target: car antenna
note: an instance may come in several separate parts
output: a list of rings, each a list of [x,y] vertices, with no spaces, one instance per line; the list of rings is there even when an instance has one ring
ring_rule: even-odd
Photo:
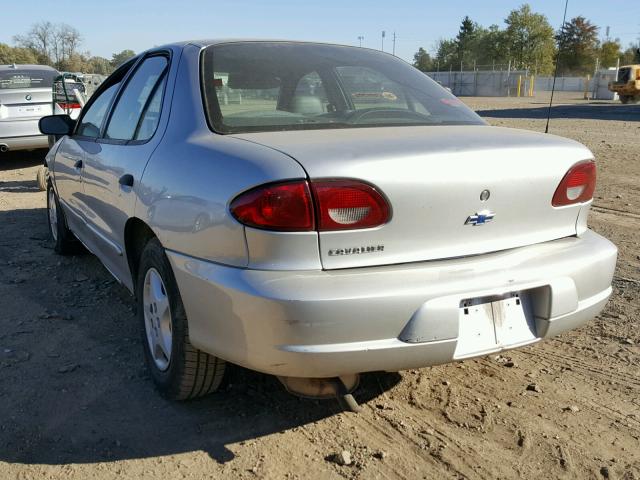
[[[560,50],[562,46],[559,42],[556,58],[554,74],[551,96],[549,104],[548,111],[545,133],[549,133],[549,125],[554,95],[560,55]],[[565,0],[565,6],[562,25],[561,28],[561,35],[564,31],[566,21],[566,17],[568,5],[568,0]],[[562,35],[560,38],[563,39]]]

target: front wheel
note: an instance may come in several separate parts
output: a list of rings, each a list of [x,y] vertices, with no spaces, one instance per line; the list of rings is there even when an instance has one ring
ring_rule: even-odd
[[[222,383],[225,370],[225,361],[197,349],[190,343],[187,318],[171,266],[161,245],[157,239],[153,238],[147,244],[142,253],[136,288],[138,314],[146,363],[156,386],[163,395],[174,400],[186,400],[206,395],[217,390]]]
[[[48,174],[47,167],[43,166],[40,166],[37,172],[36,179],[37,185],[41,191],[45,191],[47,190],[48,180]]]

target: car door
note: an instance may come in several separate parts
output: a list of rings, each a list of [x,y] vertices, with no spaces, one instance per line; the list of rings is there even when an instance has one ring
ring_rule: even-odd
[[[66,213],[67,221],[70,227],[83,242],[88,241],[86,229],[86,223],[88,212],[86,204],[86,197],[83,190],[83,167],[87,152],[92,150],[99,135],[110,106],[119,87],[121,78],[117,78],[98,92],[83,114],[73,134],[63,139],[56,153],[54,168],[54,175],[56,191]]]
[[[142,59],[127,77],[115,100],[102,134],[86,153],[84,169],[84,191],[89,218],[89,225],[94,235],[93,249],[112,274],[129,286],[130,277],[128,264],[124,250],[124,231],[126,222],[134,213],[137,183],[141,178],[147,162],[160,137],[157,133],[170,63],[170,53],[156,52]]]

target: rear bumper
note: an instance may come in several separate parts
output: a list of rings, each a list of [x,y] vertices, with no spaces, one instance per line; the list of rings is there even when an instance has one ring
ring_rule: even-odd
[[[7,145],[9,151],[38,149],[49,147],[48,136],[44,135],[35,135],[31,136],[9,137],[0,137],[0,145]]]
[[[198,348],[245,367],[276,375],[300,377],[328,377],[361,372],[382,370],[393,371],[439,364],[535,342],[581,325],[601,311],[610,295],[617,250],[611,242],[589,230],[579,238],[572,237],[507,251],[464,258],[402,265],[329,271],[298,271],[284,272],[241,269],[215,264],[168,251],[188,317],[191,341]],[[533,337],[521,342],[500,345],[470,354],[460,351],[460,305],[465,299],[501,296],[516,292],[526,292],[535,329]]]

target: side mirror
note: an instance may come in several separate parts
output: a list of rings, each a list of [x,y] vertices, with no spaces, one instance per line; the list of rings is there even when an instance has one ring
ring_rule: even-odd
[[[75,121],[71,119],[69,115],[51,115],[49,116],[45,116],[40,119],[38,125],[41,133],[47,135],[53,135],[57,137],[59,136],[68,135],[72,132],[75,122]]]

